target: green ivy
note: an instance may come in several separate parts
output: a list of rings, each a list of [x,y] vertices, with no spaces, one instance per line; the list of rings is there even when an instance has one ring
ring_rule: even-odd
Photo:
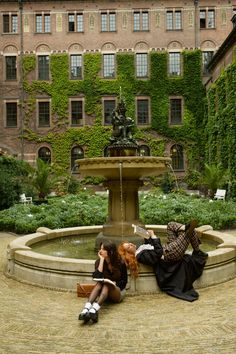
[[[61,168],[68,168],[71,148],[76,144],[83,146],[87,157],[102,156],[104,147],[108,144],[112,128],[103,126],[102,121],[102,107],[101,96],[109,95],[120,96],[120,90],[127,106],[127,116],[135,117],[135,96],[149,96],[151,104],[151,128],[135,128],[135,138],[147,143],[150,147],[153,155],[164,155],[165,145],[169,141],[182,144],[186,152],[189,163],[194,166],[198,161],[202,153],[205,142],[201,138],[203,134],[204,105],[205,93],[201,80],[201,50],[183,51],[183,75],[179,77],[169,77],[167,65],[168,61],[167,52],[152,52],[149,57],[150,63],[150,78],[146,80],[137,79],[135,75],[135,53],[118,53],[116,57],[116,78],[107,80],[101,78],[102,54],[84,54],[84,80],[69,80],[69,54],[53,54],[50,58],[51,81],[40,81],[32,80],[33,74],[36,67],[36,59],[34,55],[24,56],[24,87],[26,96],[25,103],[25,139],[36,142],[45,142],[50,143],[52,147],[54,164]],[[45,136],[40,135],[32,131],[30,122],[34,115],[36,98],[41,94],[46,95],[51,98],[52,124],[50,132]],[[91,126],[78,128],[68,128],[68,109],[69,97],[85,97],[85,114],[90,118]],[[172,95],[184,96],[184,111],[183,124],[179,126],[169,126],[169,98]],[[60,133],[56,133],[60,128]]]
[[[218,79],[210,88],[207,94],[208,102],[207,122],[206,129],[207,133],[205,134],[207,138],[206,149],[206,156],[208,163],[215,164],[220,164],[229,171],[229,191],[232,196],[236,196],[236,158],[235,160],[236,152],[236,121],[235,117],[236,97],[236,61],[235,61],[223,71]]]

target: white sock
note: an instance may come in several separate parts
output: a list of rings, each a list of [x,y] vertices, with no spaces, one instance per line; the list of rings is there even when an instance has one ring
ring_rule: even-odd
[[[84,314],[88,312],[92,307],[92,304],[89,302],[88,301],[85,305],[85,306],[81,313]]]
[[[91,309],[90,308],[89,312],[94,313],[100,309],[100,305],[98,303],[94,302]]]

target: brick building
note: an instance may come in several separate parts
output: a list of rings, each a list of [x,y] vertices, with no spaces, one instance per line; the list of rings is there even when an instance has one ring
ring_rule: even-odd
[[[86,147],[87,139],[76,135],[77,131],[96,125],[96,114],[90,112],[90,105],[92,101],[93,89],[87,85],[86,73],[92,75],[93,67],[86,58],[99,55],[101,62],[100,69],[93,78],[95,86],[97,78],[103,83],[104,91],[97,89],[96,94],[100,93],[100,106],[96,103],[96,109],[102,125],[106,128],[111,125],[110,114],[116,104],[119,94],[117,87],[113,88],[115,80],[122,82],[116,58],[120,54],[134,54],[134,76],[139,82],[140,87],[150,79],[150,53],[167,53],[167,76],[173,78],[181,78],[185,70],[182,54],[185,50],[189,52],[200,49],[202,53],[202,82],[206,83],[209,77],[207,65],[214,53],[221,45],[232,30],[231,18],[236,11],[236,0],[228,1],[194,0],[132,1],[49,1],[7,0],[0,3],[0,150],[33,163],[38,155],[46,160],[60,162],[60,155],[66,155],[67,163],[63,165],[72,169],[74,160],[80,157],[93,155]],[[147,89],[141,90],[133,91],[134,101],[134,118],[138,128],[151,128],[155,109]],[[184,172],[188,163],[188,158],[185,149],[173,134],[165,137],[165,131],[156,132],[161,135],[165,144],[164,151],[172,156],[175,171]],[[176,90],[169,93],[168,112],[166,116],[167,124],[174,127],[183,125],[184,107],[184,98]],[[58,146],[52,138],[52,134],[62,141],[61,134],[69,130],[73,140],[58,154]],[[60,58],[67,60],[68,68],[65,81],[63,74],[64,66],[54,71],[54,66],[56,61],[60,64]],[[129,89],[129,81],[121,85],[121,91]],[[53,85],[61,74],[60,85]],[[28,58],[24,65],[24,58]]]

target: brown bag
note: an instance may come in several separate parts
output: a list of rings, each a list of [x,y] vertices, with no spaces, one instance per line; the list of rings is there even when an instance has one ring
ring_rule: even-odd
[[[80,297],[89,297],[89,296],[91,293],[95,285],[95,283],[89,284],[85,284],[77,283],[77,296]]]

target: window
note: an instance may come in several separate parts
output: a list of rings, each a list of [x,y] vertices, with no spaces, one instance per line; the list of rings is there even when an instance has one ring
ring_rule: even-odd
[[[50,164],[51,162],[51,152],[49,148],[45,147],[41,147],[38,152],[38,158],[39,158],[45,162],[46,163]]]
[[[112,113],[115,109],[116,105],[116,101],[115,99],[113,100],[109,99],[109,100],[104,99],[103,102],[104,121],[104,124],[107,125],[111,125],[112,123]]]
[[[18,31],[18,16],[13,14],[9,15],[10,14],[4,14],[3,17],[3,33],[17,33]]]
[[[182,13],[180,10],[172,11],[168,10],[166,13],[166,29],[169,30],[181,30],[182,28]]]
[[[38,102],[38,126],[41,127],[49,127],[50,125],[50,103],[47,101],[40,101],[42,102]]]
[[[183,151],[183,147],[180,145],[175,144],[175,145],[172,146],[170,150],[170,155],[172,159],[172,164],[173,170],[184,170],[184,164]]]
[[[180,98],[171,98],[170,101],[170,124],[173,125],[177,125],[182,124],[182,99]]]
[[[73,126],[77,126],[82,125],[83,113],[83,101],[81,100],[74,100],[76,101],[71,101],[71,125]]]
[[[148,77],[148,57],[147,53],[139,53],[141,54],[136,54],[136,76],[140,78],[143,78]]]
[[[139,156],[150,156],[150,150],[149,146],[145,145],[140,145],[138,150],[139,152]]]
[[[71,170],[74,171],[76,167],[76,163],[75,165],[76,160],[84,158],[84,152],[82,148],[78,146],[76,146],[72,148],[71,153]]]
[[[51,21],[50,14],[36,14],[36,32],[39,33],[50,33],[51,31]]]
[[[71,55],[70,58],[70,71],[71,75],[70,78],[75,80],[80,79],[82,79],[82,55],[75,54],[77,55]]]
[[[103,57],[103,74],[104,78],[114,78],[115,76],[115,55],[113,54],[104,54]]]
[[[135,11],[133,15],[133,21],[134,31],[148,31],[149,29],[149,15],[148,11]]]
[[[215,28],[215,10],[202,10],[204,9],[200,10],[200,28],[202,29],[211,28]]]
[[[16,56],[7,56],[5,57],[6,73],[6,80],[16,80],[17,78],[17,71],[16,60],[17,60]]]
[[[83,13],[74,13],[76,14],[70,13],[68,16],[68,31],[71,32],[83,32],[84,30],[84,24]]]
[[[112,32],[116,31],[116,14],[114,13],[105,12],[101,13],[101,31],[104,32]]]
[[[47,55],[41,55],[39,56],[38,57],[38,79],[41,80],[49,80],[49,56]]]
[[[208,65],[212,58],[214,53],[213,51],[203,51],[202,54],[202,61],[203,75],[208,75],[209,73],[208,69]]]
[[[181,74],[181,54],[178,52],[171,52],[173,53],[169,53],[169,75],[176,76],[182,75]]]
[[[6,105],[6,127],[17,127],[17,102],[7,102]]]
[[[141,124],[140,125],[144,124],[148,124],[149,122],[149,100],[147,99],[137,99],[137,124]]]

